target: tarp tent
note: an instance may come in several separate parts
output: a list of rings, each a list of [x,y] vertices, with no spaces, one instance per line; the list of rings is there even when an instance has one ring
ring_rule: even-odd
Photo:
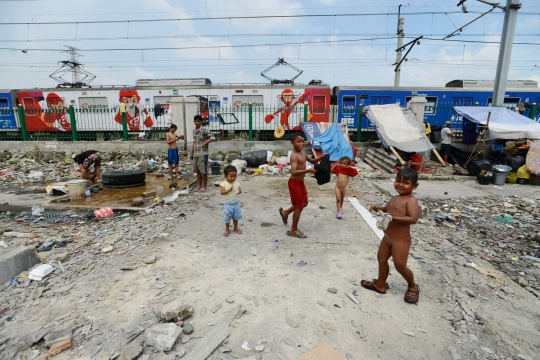
[[[457,113],[470,121],[483,125],[487,124],[488,115],[491,111],[488,129],[487,139],[493,140],[496,139],[503,139],[507,140],[528,138],[533,139],[540,139],[540,124],[516,112],[510,110],[504,107],[486,107],[464,106],[455,106],[454,108]]]
[[[426,152],[435,148],[426,136],[422,124],[418,122],[412,110],[408,109],[403,109],[397,104],[389,104],[387,105],[371,105],[368,107],[367,114],[368,119],[375,125],[378,136],[382,143],[386,148],[393,147],[409,153],[414,152]]]
[[[330,155],[330,161],[338,161],[342,156],[346,156],[350,158],[354,161],[357,149],[351,144],[348,134],[347,123],[302,122],[301,122],[302,129],[316,156],[320,156],[323,152]]]

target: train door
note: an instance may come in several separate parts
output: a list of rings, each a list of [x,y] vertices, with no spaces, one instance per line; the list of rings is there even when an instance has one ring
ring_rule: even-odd
[[[42,107],[40,103],[44,101],[44,97],[42,91],[36,92],[18,92],[17,95],[18,103],[23,105],[25,116],[26,126],[28,131],[44,131],[49,130],[49,126],[43,121],[43,114]]]
[[[220,112],[221,104],[220,100],[218,96],[209,96],[208,99],[209,117],[209,121],[212,122],[216,122],[220,121],[218,116]]]
[[[159,128],[162,127],[169,127],[173,122],[172,110],[171,97],[167,96],[160,95],[162,96],[154,96],[153,102],[154,106],[153,112],[155,120],[155,126]]]
[[[346,121],[349,127],[357,127],[356,121],[357,123],[356,110],[356,95],[344,95],[342,98],[341,108],[342,118],[342,122]]]
[[[15,113],[10,93],[6,92],[7,93],[0,93],[0,130],[17,130],[17,124],[15,116]]]
[[[457,96],[459,97],[453,97],[452,100],[452,106],[450,116],[450,121],[454,123],[453,126],[454,129],[461,129],[463,122],[462,116],[457,114],[453,107],[456,106],[473,106],[474,104],[474,99],[471,97],[461,97]]]

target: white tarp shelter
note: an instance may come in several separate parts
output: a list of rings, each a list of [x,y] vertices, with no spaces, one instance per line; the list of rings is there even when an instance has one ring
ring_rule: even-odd
[[[386,105],[370,105],[367,109],[367,117],[375,126],[379,138],[385,147],[393,147],[406,152],[426,152],[435,148],[426,136],[425,131],[422,126],[417,120],[412,110],[400,108],[399,104],[390,104]]]
[[[528,138],[533,139],[540,139],[540,123],[532,120],[516,112],[510,110],[504,107],[486,107],[464,106],[455,106],[454,108],[457,113],[470,121],[483,125],[487,125],[488,114],[491,112],[488,129],[487,139],[504,139],[508,140]]]

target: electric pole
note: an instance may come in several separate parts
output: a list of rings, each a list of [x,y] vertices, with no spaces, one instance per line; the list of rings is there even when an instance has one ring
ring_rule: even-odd
[[[405,19],[400,17],[400,9],[402,5],[399,5],[398,16],[398,26],[397,30],[398,42],[398,47],[396,53],[396,64],[400,64],[402,59],[403,42],[404,36],[404,23]],[[398,65],[395,71],[394,87],[399,87],[400,83],[401,66]]]
[[[83,64],[77,61],[77,57],[80,56],[77,48],[70,46],[65,46],[69,49],[64,51],[68,54],[68,61],[60,61],[61,67],[49,76],[53,79],[58,82],[57,88],[77,88],[86,87],[97,77],[85,70]],[[70,82],[63,78],[67,73],[71,73],[71,82]]]
[[[511,57],[512,47],[517,19],[518,10],[521,6],[518,0],[507,0],[503,27],[496,74],[493,95],[492,106],[502,106],[504,103],[504,98],[508,76]]]

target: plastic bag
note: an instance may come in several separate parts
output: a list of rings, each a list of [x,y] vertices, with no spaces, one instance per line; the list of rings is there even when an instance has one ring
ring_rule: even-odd
[[[434,125],[432,126],[431,126],[430,141],[433,143],[437,143],[441,142],[441,133],[442,127],[439,125]]]
[[[470,176],[477,176],[481,171],[482,170],[491,171],[492,167],[492,165],[489,160],[486,159],[482,156],[477,156],[472,160],[470,161],[467,167]]]
[[[237,174],[241,174],[246,167],[247,166],[247,162],[248,161],[236,159],[238,160],[233,160],[231,163],[231,165],[236,167],[237,169]]]
[[[511,172],[517,172],[519,168],[525,164],[525,159],[521,156],[508,156],[510,157],[505,157],[503,160],[503,164],[511,167],[512,168]]]
[[[39,216],[43,213],[45,209],[39,206],[33,206],[32,209],[32,215],[35,216]]]
[[[247,167],[257,167],[261,165],[266,164],[270,159],[267,160],[268,156],[268,151],[264,150],[258,150],[260,151],[255,151],[246,153],[240,156],[238,160],[245,160],[247,164]],[[270,157],[271,159],[271,154]]]
[[[104,208],[94,211],[94,213],[95,217],[99,219],[106,218],[112,218],[114,214],[112,208]]]

